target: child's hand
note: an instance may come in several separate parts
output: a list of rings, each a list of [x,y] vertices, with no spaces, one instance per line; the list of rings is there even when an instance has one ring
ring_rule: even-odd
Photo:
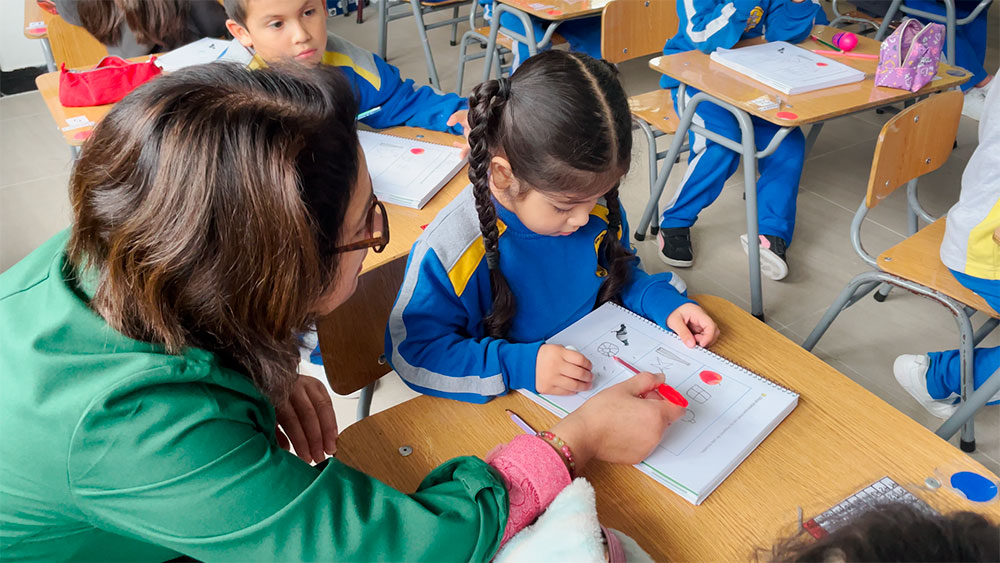
[[[330,395],[321,381],[313,377],[300,375],[294,384],[288,399],[284,404],[276,408],[278,427],[277,436],[279,444],[283,449],[289,450],[289,442],[299,457],[308,463],[326,460],[326,454],[335,455],[338,429]]]
[[[468,155],[470,148],[468,143],[469,131],[470,128],[468,122],[468,110],[459,110],[452,114],[446,123],[447,127],[451,127],[457,124],[461,124],[463,129],[463,134],[465,138],[465,144],[461,144],[455,143],[455,146],[462,148],[461,157],[464,158]]]
[[[716,324],[706,312],[698,305],[694,303],[685,303],[673,311],[667,318],[667,327],[674,331],[687,347],[692,348],[697,344],[703,347],[709,347],[715,342],[719,334],[719,330]]]
[[[539,350],[536,362],[536,390],[541,394],[570,395],[591,388],[593,377],[591,370],[592,364],[583,354],[557,345],[545,344]]]

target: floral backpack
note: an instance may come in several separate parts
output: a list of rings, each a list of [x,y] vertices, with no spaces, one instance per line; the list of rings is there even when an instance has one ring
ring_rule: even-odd
[[[901,24],[881,45],[875,80],[875,85],[908,90],[915,93],[935,78],[943,47],[945,28],[942,24],[932,23],[925,26],[915,19],[907,18]]]

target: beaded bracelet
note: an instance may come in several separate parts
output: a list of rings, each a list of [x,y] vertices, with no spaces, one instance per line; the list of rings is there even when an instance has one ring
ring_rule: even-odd
[[[551,445],[563,459],[568,468],[571,479],[575,479],[576,475],[576,465],[571,451],[568,445],[560,438],[551,432],[547,431],[541,431],[536,435]]]

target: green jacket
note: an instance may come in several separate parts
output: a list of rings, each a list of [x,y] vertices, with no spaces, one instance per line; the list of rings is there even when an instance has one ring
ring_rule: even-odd
[[[213,354],[196,348],[170,356],[160,346],[127,338],[114,330],[87,306],[89,293],[66,264],[67,232],[60,233],[0,277],[0,555],[5,560],[167,560],[182,554],[204,561],[403,560],[487,560],[496,553],[507,521],[508,495],[498,472],[477,458],[456,458],[433,471],[413,495],[404,494],[333,459],[319,470],[276,446],[274,408],[244,375],[220,366]]]

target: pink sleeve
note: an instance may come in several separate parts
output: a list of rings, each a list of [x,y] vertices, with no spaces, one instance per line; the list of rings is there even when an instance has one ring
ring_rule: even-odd
[[[547,443],[536,436],[524,434],[516,437],[510,442],[493,450],[486,458],[487,462],[501,473],[507,486],[510,505],[508,515],[508,519],[502,542],[506,543],[512,536],[535,520],[540,513],[548,506],[561,490],[571,483],[570,475],[560,455]]]

